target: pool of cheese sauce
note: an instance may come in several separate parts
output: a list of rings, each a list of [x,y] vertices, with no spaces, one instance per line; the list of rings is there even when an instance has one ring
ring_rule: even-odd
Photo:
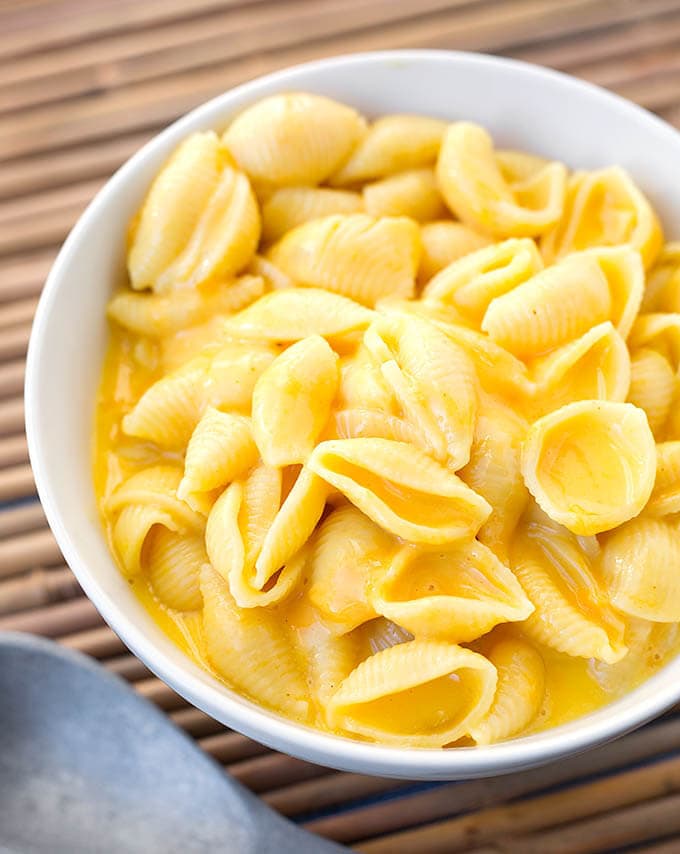
[[[151,444],[125,437],[120,430],[121,419],[143,392],[164,373],[169,361],[176,362],[191,356],[201,342],[190,340],[185,333],[179,333],[170,341],[163,341],[164,368],[161,357],[161,345],[112,329],[97,401],[94,442],[94,482],[103,524],[111,547],[111,525],[103,510],[104,502],[119,483],[136,471],[158,462],[179,461],[180,455],[159,451]],[[625,668],[625,674],[610,673],[610,678],[598,681],[594,676],[591,662],[559,653],[545,647],[540,648],[546,667],[546,698],[539,716],[523,735],[567,722],[596,709],[631,690],[655,672],[672,654],[680,651],[680,644],[676,642],[671,648],[665,647],[662,654],[657,653],[642,658],[638,666]],[[130,582],[134,593],[157,624],[187,655],[201,666],[212,671],[200,643],[200,618],[198,614],[186,615],[171,610],[158,601],[144,576]],[[494,635],[518,633],[517,628],[505,625],[494,630]],[[483,640],[472,645],[483,652],[485,644]],[[320,717],[315,723],[324,729]]]

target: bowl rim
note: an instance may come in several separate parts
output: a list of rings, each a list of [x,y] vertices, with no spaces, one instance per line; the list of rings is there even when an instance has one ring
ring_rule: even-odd
[[[230,89],[186,113],[155,136],[122,165],[95,196],[68,235],[46,279],[32,327],[26,361],[25,416],[29,455],[39,496],[45,515],[64,557],[101,616],[148,668],[189,702],[221,722],[270,747],[316,763],[343,770],[413,779],[446,780],[487,776],[526,769],[603,744],[643,724],[680,700],[680,655],[630,693],[586,715],[542,732],[491,745],[451,749],[407,748],[357,741],[294,722],[251,702],[221,684],[203,681],[166,656],[113,598],[105,592],[79,553],[76,531],[65,521],[48,474],[41,433],[48,427],[39,417],[43,343],[52,308],[59,295],[60,283],[77,251],[86,226],[121,188],[135,167],[162,146],[169,135],[178,133],[224,105],[224,113],[235,98],[255,99],[271,86],[305,88],[298,76],[321,69],[334,70],[392,62],[411,63],[452,62],[470,74],[480,68],[533,76],[569,89],[577,96],[593,100],[609,111],[615,110],[645,124],[649,133],[665,137],[680,149],[680,134],[659,117],[611,92],[561,72],[517,60],[462,51],[407,49],[356,53],[302,63],[257,78]],[[102,532],[102,547],[109,551]]]

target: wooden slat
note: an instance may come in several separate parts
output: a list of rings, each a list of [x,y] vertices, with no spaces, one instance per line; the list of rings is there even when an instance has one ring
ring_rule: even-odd
[[[4,262],[0,259],[0,302],[34,295],[40,292],[56,254],[54,250],[45,251],[40,250]],[[13,357],[4,351],[0,341],[0,359],[7,359]],[[24,355],[21,349],[18,355]]]
[[[305,762],[283,754],[268,752],[263,755],[229,765],[229,772],[242,783],[255,792],[263,792],[273,788],[277,788],[286,783],[294,783],[299,781],[319,778],[331,773],[328,769]]]
[[[52,533],[48,527],[40,530],[21,534],[0,541],[0,579],[17,574],[36,566],[55,566],[63,562],[61,553]]]
[[[186,701],[177,694],[167,685],[155,677],[151,677],[139,681],[135,683],[135,689],[148,700],[152,702],[165,711],[169,711],[180,708],[185,705]]]
[[[670,836],[680,836],[680,795],[675,795],[640,804],[563,827],[543,832],[538,836],[513,839],[510,845],[504,844],[504,850],[516,854],[594,854],[604,851],[616,851],[633,844]]]
[[[677,836],[676,836],[661,842],[634,848],[635,854],[677,854],[678,848],[678,843]]]
[[[0,254],[10,254],[19,251],[52,246],[61,244],[77,221],[86,206],[86,201],[74,203],[66,203],[61,207],[14,219],[4,226],[0,227]],[[87,202],[92,199],[88,195]]]
[[[418,793],[400,800],[398,811],[390,801],[356,809],[351,814],[351,822],[342,814],[312,821],[306,826],[310,829],[341,842],[364,840],[415,825],[448,817],[455,813],[491,805],[596,773],[604,773],[665,752],[673,745],[680,745],[680,720],[672,719],[639,731],[624,739],[594,751],[534,770],[506,776],[445,785],[432,791]]]
[[[127,159],[147,142],[153,134],[146,132],[117,138],[103,140],[95,145],[74,146],[60,151],[47,153],[13,162],[11,167],[0,171],[0,199],[35,193],[52,188],[99,177],[108,177]]]
[[[23,429],[24,421],[24,405],[22,397],[9,398],[11,399],[0,400],[0,436],[17,433]],[[11,330],[5,334],[9,335],[13,332]],[[25,333],[28,334],[28,329]]]
[[[10,359],[14,359],[25,356],[31,329],[30,324],[13,327],[4,331],[0,337],[0,360]],[[1,407],[5,405],[0,403],[0,431],[2,431],[3,417]],[[0,243],[3,241],[0,236]]]
[[[10,509],[5,509],[0,512],[0,538],[3,538],[24,533],[24,532],[44,527],[46,522],[40,502],[36,501],[14,507]],[[25,437],[18,437],[22,439]]]
[[[0,502],[20,500],[35,495],[36,491],[32,470],[28,464],[21,464],[0,469]]]
[[[144,679],[153,678],[151,673],[142,662],[131,654],[124,654],[116,657],[109,658],[105,661],[105,665],[108,670],[125,679],[130,682],[137,682]]]
[[[9,111],[62,98],[89,95],[95,90],[118,88],[172,74],[181,74],[215,63],[222,63],[248,55],[255,40],[261,50],[270,50],[389,23],[399,18],[408,19],[415,14],[424,15],[463,4],[463,0],[402,0],[397,6],[389,0],[375,0],[371,4],[361,0],[290,0],[286,4],[268,3],[254,9],[245,8],[230,10],[188,22],[181,22],[149,32],[125,33],[83,46],[77,51],[67,49],[12,62],[3,72],[0,94],[0,112]]]
[[[313,58],[321,54],[336,54],[346,51],[401,46],[414,43],[416,39],[426,46],[449,46],[452,38],[457,47],[496,49],[517,39],[539,39],[558,32],[581,30],[596,26],[607,20],[611,23],[634,19],[638,13],[635,7],[622,0],[614,0],[605,7],[599,0],[564,0],[557,6],[537,0],[519,0],[513,3],[504,3],[490,16],[479,6],[455,8],[451,12],[389,25],[375,31],[369,30],[319,43],[278,49],[270,54],[250,55],[232,64],[220,64],[189,74],[115,90],[103,100],[98,94],[74,100],[69,122],[63,122],[63,108],[50,105],[32,110],[11,119],[0,120],[0,158],[14,157],[72,143],[77,140],[97,139],[114,134],[137,131],[170,120],[193,105],[246,78],[284,66],[290,62]],[[674,8],[676,0],[647,0],[646,7],[649,15]]]
[[[600,68],[617,67],[622,58],[626,58],[633,53],[638,55],[644,51],[645,61],[650,62],[659,48],[678,39],[680,35],[680,15],[675,9],[657,16],[646,15],[644,19],[626,22],[580,35],[576,38],[562,36],[552,40],[522,45],[506,52],[512,57],[576,73],[594,81]],[[606,85],[600,77],[601,85]]]
[[[351,773],[338,772],[320,778],[291,785],[288,783],[280,788],[266,793],[263,797],[268,804],[283,814],[289,816],[299,815],[312,809],[319,810],[349,802],[355,802],[367,797],[397,790],[409,786],[404,781],[387,779]]]
[[[680,0],[564,0],[451,0],[194,0],[4,0],[0,5],[0,303],[0,502],[10,502],[0,513],[0,628],[37,632],[96,657],[170,715],[206,751],[282,813],[297,817],[313,830],[373,852],[523,852],[630,850],[658,854],[680,851],[680,720],[675,711],[654,725],[605,748],[546,768],[502,778],[424,788],[404,782],[329,771],[273,752],[226,728],[190,706],[149,672],[102,621],[63,562],[37,502],[23,434],[22,388],[26,345],[39,292],[62,239],[104,180],[160,127],[203,100],[255,75],[310,59],[360,50],[399,47],[451,47],[504,53],[559,68],[617,90],[680,125]]]
[[[191,17],[228,5],[244,5],[258,0],[193,0],[189,5],[183,0],[146,0],[142,3],[131,0],[104,3],[100,1],[92,6],[68,2],[50,4],[48,15],[26,17],[26,23],[0,44],[0,57],[6,58],[45,50],[57,45],[72,44],[95,38],[105,33],[129,30],[135,28],[161,24],[165,21]]]
[[[475,812],[456,818],[400,833],[387,835],[377,840],[358,845],[359,850],[369,854],[405,854],[410,851],[417,851],[421,854],[454,854],[478,845],[505,840],[509,837],[518,835],[522,838],[545,828],[582,820],[598,814],[623,809],[640,801],[658,798],[680,790],[680,757],[676,757],[614,776],[586,783],[550,794],[521,800],[510,804]]]
[[[200,739],[200,746],[221,764],[228,765],[248,759],[269,752],[267,748],[238,733],[227,731],[209,735]]]
[[[62,645],[99,659],[106,659],[124,652],[127,648],[114,632],[108,626],[101,624],[101,620],[92,628],[77,629],[76,627],[67,625],[65,633],[59,633],[59,641]]]
[[[25,372],[25,364],[23,359],[16,359],[18,360],[0,363],[0,399],[8,397],[20,393],[23,387]],[[4,303],[0,303],[1,308]],[[8,304],[13,306],[13,303]]]
[[[37,297],[28,297],[28,298],[3,304],[0,304],[0,335],[5,328],[31,321],[35,312],[37,305]],[[2,366],[0,366],[0,392],[2,388]]]
[[[67,567],[47,570],[38,568],[20,577],[0,582],[0,615],[6,615],[64,600],[72,599],[82,595],[82,591],[71,570]],[[0,542],[0,561],[2,548],[2,542]]]
[[[102,620],[94,606],[87,598],[81,597],[71,601],[29,610],[8,616],[0,617],[0,631],[11,631],[28,632],[51,638],[58,638],[71,633],[93,628],[101,624]]]
[[[37,193],[24,195],[10,200],[0,201],[0,225],[5,227],[18,220],[32,219],[50,212],[60,212],[67,208],[77,206],[84,207],[96,193],[103,183],[99,180],[72,183],[69,186]]]
[[[28,452],[26,439],[24,435],[20,433],[4,437],[0,436],[0,469],[8,466],[17,465],[28,461]]]
[[[224,731],[224,726],[200,710],[190,706],[170,713],[170,716],[175,723],[195,738],[199,738],[216,734]]]

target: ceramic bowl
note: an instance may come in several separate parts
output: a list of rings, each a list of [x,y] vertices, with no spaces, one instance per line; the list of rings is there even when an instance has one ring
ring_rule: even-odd
[[[319,93],[347,102],[370,116],[398,112],[476,121],[489,128],[499,146],[526,149],[588,169],[617,163],[628,169],[659,211],[669,237],[680,237],[680,192],[674,180],[680,158],[680,134],[658,118],[610,93],[562,74],[515,61],[464,53],[409,50],[348,56],[319,61],[271,74],[234,89],[197,108],[154,138],[119,170],[94,199],[69,236],[49,276],[40,301],[30,341],[26,382],[26,421],[31,461],[46,514],[65,558],[103,617],[145,664],[183,697],[221,722],[272,747],[313,762],[355,772],[415,779],[458,779],[498,774],[529,767],[581,751],[627,732],[680,700],[680,657],[623,698],[585,717],[541,733],[491,746],[448,750],[403,749],[353,741],[299,725],[261,708],[216,681],[186,657],[158,627],[136,599],[111,557],[98,517],[92,480],[92,441],[95,397],[108,336],[105,307],[115,287],[123,281],[126,227],[158,169],[178,143],[192,131],[224,127],[235,113],[262,97],[279,91],[302,90]]]

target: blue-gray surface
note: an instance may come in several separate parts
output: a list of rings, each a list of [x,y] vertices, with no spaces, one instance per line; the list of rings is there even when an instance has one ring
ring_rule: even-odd
[[[231,778],[164,715],[120,680],[86,657],[29,635],[0,634],[0,851],[27,854],[128,854],[232,852],[236,854],[303,854],[329,854],[346,850],[301,831],[279,816]]]

